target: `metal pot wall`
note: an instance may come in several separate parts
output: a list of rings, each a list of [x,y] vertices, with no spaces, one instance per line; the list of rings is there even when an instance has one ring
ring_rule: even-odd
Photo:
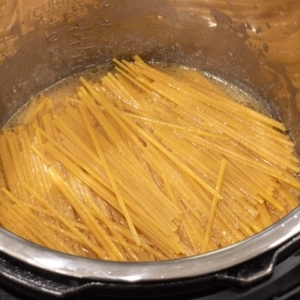
[[[28,101],[32,95],[69,75],[100,64],[110,66],[112,58],[129,58],[137,53],[146,60],[181,64],[209,72],[227,80],[252,93],[270,109],[274,117],[283,121],[296,145],[296,151],[300,152],[299,75],[300,66],[299,59],[300,26],[297,16],[300,10],[299,1],[236,1],[140,0],[87,0],[69,1],[65,0],[37,1],[22,0],[24,1],[0,1],[0,15],[1,19],[0,40],[0,122],[1,126]],[[75,277],[128,283],[186,278],[213,273],[238,264],[278,247],[300,232],[300,210],[297,209],[282,220],[258,235],[227,248],[200,256],[172,261],[149,263],[124,263],[97,261],[70,256],[46,249],[23,240],[11,234],[4,229],[0,229],[0,251],[27,264],[56,273],[63,274]]]

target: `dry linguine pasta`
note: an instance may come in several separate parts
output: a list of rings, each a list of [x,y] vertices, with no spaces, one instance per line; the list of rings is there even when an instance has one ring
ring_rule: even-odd
[[[171,73],[149,65],[136,55],[133,63],[115,60],[117,72],[108,74],[95,83],[80,77],[82,86],[78,87],[74,97],[57,102],[40,93],[40,99],[32,99],[24,123],[11,129],[3,129],[0,138],[0,152],[2,168],[0,174],[0,224],[5,228],[26,239],[49,248],[79,256],[108,260],[129,261],[150,261],[171,259],[200,254],[227,246],[247,238],[269,226],[287,214],[299,204],[297,197],[300,185],[296,175],[300,171],[298,158],[294,155],[293,144],[288,138],[283,124],[234,101],[210,81],[196,71],[183,69],[176,73]]]

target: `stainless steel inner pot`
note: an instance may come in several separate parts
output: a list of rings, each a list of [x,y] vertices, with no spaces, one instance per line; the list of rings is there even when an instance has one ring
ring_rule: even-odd
[[[162,0],[80,0],[76,1],[58,0],[44,1],[18,0],[14,1],[0,1],[0,95],[0,126],[6,123],[8,119],[24,105],[32,95],[69,75],[100,64],[110,67],[112,58],[129,58],[138,53],[143,59],[169,63],[177,63],[209,72],[227,80],[252,93],[270,109],[274,117],[283,121],[296,145],[296,152],[300,152],[300,126],[298,78],[299,64],[300,25],[297,16],[300,9],[299,1],[246,1]],[[90,278],[111,281],[136,282],[142,281],[175,279],[202,275],[218,271],[248,260],[280,245],[300,232],[300,210],[296,209],[286,217],[265,231],[235,245],[207,254],[184,259],[150,263],[124,263],[99,261],[75,257],[43,248],[19,238],[3,229],[0,229],[0,251],[29,264],[50,271],[81,278]]]

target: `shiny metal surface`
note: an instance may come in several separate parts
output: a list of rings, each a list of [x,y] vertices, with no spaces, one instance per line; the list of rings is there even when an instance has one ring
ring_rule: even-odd
[[[38,246],[21,239],[3,229],[0,229],[0,251],[31,265],[40,268],[56,273],[72,276],[78,278],[86,278],[100,280],[120,282],[136,282],[185,278],[213,273],[235,265],[257,256],[282,244],[300,232],[300,208],[298,208],[282,220],[261,233],[237,244],[211,253],[184,259],[169,261],[141,263],[124,263],[93,260],[70,256],[47,249]]]
[[[81,1],[16,0],[12,1],[0,1],[0,99],[0,127],[37,92],[69,75],[100,64],[109,65],[113,57],[126,58],[138,53],[144,58],[165,62],[173,62],[201,69],[224,78],[254,92],[267,102],[275,117],[279,116],[286,126],[300,154],[300,78],[299,74],[300,64],[299,46],[300,32],[299,16],[300,4],[299,0],[279,1],[249,1],[239,0],[231,1],[175,0],[136,1],[112,0],[108,1],[94,0]],[[250,259],[278,246],[300,232],[300,209],[296,209],[281,221],[259,234],[240,243],[212,253],[180,260],[150,263],[122,263],[90,260],[66,255],[37,246],[18,238],[0,227],[0,251],[29,264],[49,271],[81,278],[89,278],[113,281],[134,282],[152,280],[164,280],[197,276],[219,271]]]

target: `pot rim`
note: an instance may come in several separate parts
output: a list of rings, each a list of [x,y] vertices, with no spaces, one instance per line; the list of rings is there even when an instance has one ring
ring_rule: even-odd
[[[12,257],[35,267],[54,273],[79,278],[128,283],[150,281],[159,281],[179,279],[205,275],[220,271],[246,261],[275,248],[288,240],[300,232],[300,206],[278,222],[261,232],[247,239],[233,245],[223,248],[219,250],[196,256],[181,259],[153,262],[141,262],[137,263],[129,262],[122,262],[104,261],[73,256],[48,249],[25,240],[0,227],[0,251]]]

